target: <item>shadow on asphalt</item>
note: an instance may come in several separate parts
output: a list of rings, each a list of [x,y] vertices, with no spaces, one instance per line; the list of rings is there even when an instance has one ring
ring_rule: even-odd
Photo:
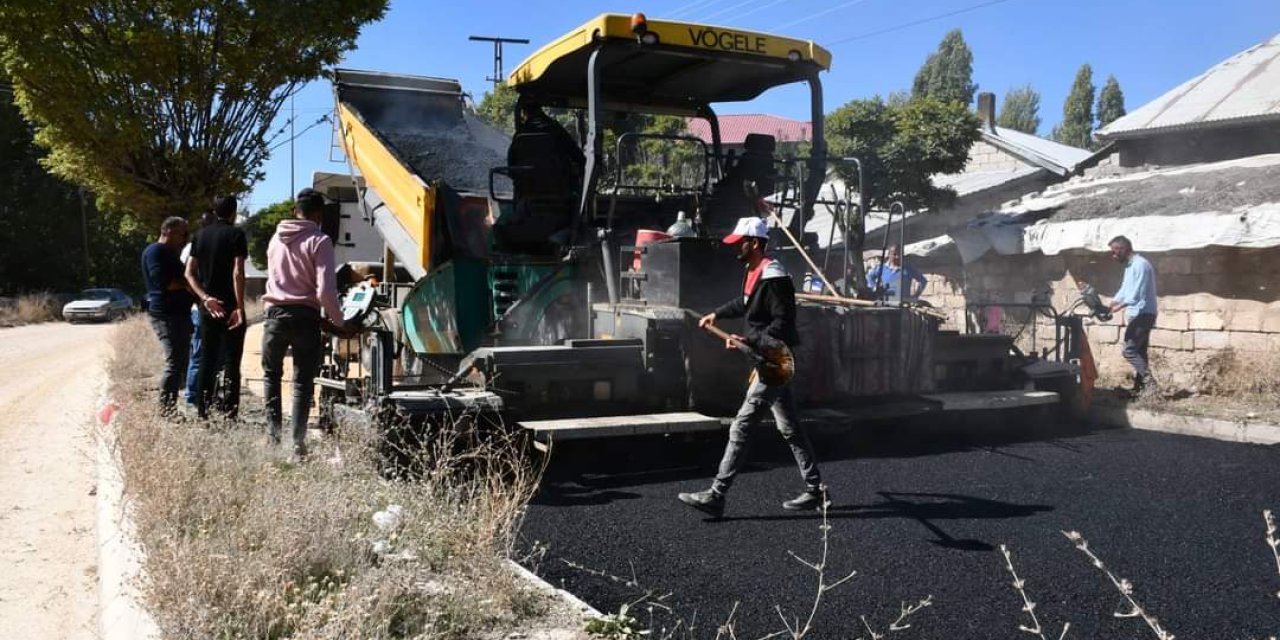
[[[840,425],[827,423],[808,426],[819,462],[879,458],[908,458],[978,450],[1027,462],[1035,462],[1034,451],[1018,450],[1015,445],[1036,443],[1080,454],[1088,449],[1074,440],[1107,428],[1095,425],[1056,421],[1034,413],[1006,412],[973,412],[955,416],[922,418]],[[725,444],[726,433],[713,433],[574,441],[558,444],[553,449],[537,502],[548,505],[605,504],[614,500],[636,498],[636,494],[614,491],[619,487],[708,479],[713,477]],[[747,472],[794,465],[793,457],[770,423],[760,423],[752,431]]]
[[[1025,505],[959,494],[941,493],[876,492],[883,500],[872,504],[858,505],[840,505],[837,496],[833,498],[834,504],[828,508],[827,520],[868,519],[907,519],[917,521],[936,537],[927,541],[943,548],[965,551],[993,551],[994,546],[979,540],[954,538],[934,521],[943,520],[1007,519],[1030,517],[1043,512],[1053,511],[1053,507],[1048,505]],[[710,518],[704,520],[709,523],[750,521],[820,520],[823,514],[814,512],[801,514]]]

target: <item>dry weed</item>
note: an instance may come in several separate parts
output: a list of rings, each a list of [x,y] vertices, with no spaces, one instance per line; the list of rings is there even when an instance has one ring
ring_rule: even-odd
[[[1094,567],[1104,574],[1128,604],[1128,610],[1118,610],[1113,615],[1118,618],[1140,618],[1159,640],[1174,640],[1175,636],[1163,628],[1159,620],[1146,609],[1141,606],[1134,596],[1134,586],[1132,582],[1116,575],[1108,569],[1100,557],[1093,552],[1089,547],[1088,541],[1077,531],[1062,531],[1063,535],[1080,551],[1086,556]]]
[[[133,319],[121,325],[115,336],[115,356],[110,366],[114,397],[122,406],[116,440],[139,537],[146,554],[143,597],[167,638],[461,638],[507,629],[548,610],[549,601],[520,582],[504,565],[515,531],[540,474],[510,438],[491,435],[476,449],[459,453],[454,446],[471,425],[465,415],[450,423],[453,431],[415,455],[430,457],[432,470],[411,480],[391,480],[379,472],[380,453],[373,433],[339,433],[313,449],[311,463],[290,465],[279,450],[267,447],[260,427],[239,423],[207,425],[164,421],[150,406],[160,352],[144,320]]]
[[[0,326],[17,326],[61,320],[61,311],[56,299],[50,294],[42,292],[19,296],[10,306],[0,307]]]
[[[1212,354],[1206,358],[1199,372],[1199,390],[1207,395],[1245,400],[1261,400],[1272,401],[1280,395],[1280,360],[1275,353],[1259,352],[1243,352],[1227,349]]]
[[[618,612],[594,620],[586,629],[594,636],[622,640],[646,636],[660,640],[695,640],[700,637],[696,612],[689,619],[677,618],[670,628],[655,626],[653,614],[655,608],[672,615],[675,611],[670,593],[642,587],[632,565],[630,577],[619,576],[603,570],[594,569],[563,559],[566,565],[582,572],[634,590],[641,595],[621,606]],[[829,574],[830,534],[833,527],[829,519],[829,500],[820,507],[821,519],[818,527],[820,546],[817,560],[808,560],[788,549],[788,555],[813,573],[813,597],[807,612],[789,617],[779,604],[773,607],[782,624],[781,629],[760,636],[755,640],[774,640],[780,638],[800,640],[819,634],[815,619],[828,594],[856,576],[858,571],[852,570],[838,579]],[[906,631],[912,627],[912,616],[933,605],[933,596],[929,595],[913,603],[901,602],[898,616],[882,631],[877,631],[865,615],[859,615],[859,620],[868,635],[858,637],[854,640],[881,640],[891,633]],[[735,601],[724,622],[716,626],[713,640],[739,640],[735,619],[741,603]],[[649,611],[648,624],[643,624],[631,614],[642,609]]]

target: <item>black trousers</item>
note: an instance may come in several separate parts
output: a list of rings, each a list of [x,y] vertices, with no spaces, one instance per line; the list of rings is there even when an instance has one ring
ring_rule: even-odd
[[[1124,335],[1124,342],[1123,355],[1135,370],[1135,388],[1141,389],[1151,383],[1153,379],[1149,365],[1148,351],[1150,335],[1156,321],[1156,315],[1143,313],[1128,320]]]
[[[323,359],[324,340],[320,312],[302,305],[270,306],[265,313],[262,353],[262,364],[265,378],[264,389],[269,436],[273,440],[280,441],[282,426],[282,386],[283,364],[287,352],[291,351],[294,364],[291,424],[292,440],[295,451],[304,452],[308,418],[314,392],[314,381]]]
[[[185,313],[175,314],[162,314],[150,313],[149,319],[163,350],[165,361],[160,390],[160,403],[163,412],[171,412],[174,408],[183,381],[192,330],[192,324],[189,315]]]
[[[233,419],[237,417],[240,400],[241,382],[240,370],[247,324],[243,323],[234,330],[228,328],[228,318],[216,319],[206,313],[201,319],[202,356],[198,370],[198,413],[201,418],[208,418],[210,409],[214,409],[228,418]],[[220,393],[215,393],[219,359],[217,354],[221,354],[221,372],[223,376],[223,384]]]

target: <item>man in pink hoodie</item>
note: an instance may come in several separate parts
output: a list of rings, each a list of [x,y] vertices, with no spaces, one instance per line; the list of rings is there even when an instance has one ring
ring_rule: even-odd
[[[346,336],[354,333],[355,328],[344,324],[336,289],[334,248],[331,239],[320,230],[325,202],[321,193],[309,188],[298,193],[295,200],[294,219],[280,221],[267,249],[268,261],[262,358],[265,377],[264,387],[269,439],[274,444],[280,444],[282,424],[281,389],[282,367],[286,351],[292,347],[294,369],[292,421],[293,452],[296,459],[304,459],[307,453],[305,440],[314,384],[323,356],[323,328]]]

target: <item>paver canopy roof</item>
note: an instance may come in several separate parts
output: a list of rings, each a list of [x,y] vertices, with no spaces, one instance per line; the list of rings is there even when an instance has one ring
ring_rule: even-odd
[[[604,45],[598,64],[602,65],[603,93],[606,102],[646,106],[673,113],[692,114],[709,103],[747,101],[776,86],[801,81],[830,66],[830,53],[812,42],[761,33],[698,24],[663,21],[646,21],[647,31],[658,39],[655,43],[643,44],[632,28],[632,17],[618,14],[602,14],[534,53],[515,69],[508,80],[511,86],[544,102],[583,107],[587,96],[588,64],[596,45]]]

